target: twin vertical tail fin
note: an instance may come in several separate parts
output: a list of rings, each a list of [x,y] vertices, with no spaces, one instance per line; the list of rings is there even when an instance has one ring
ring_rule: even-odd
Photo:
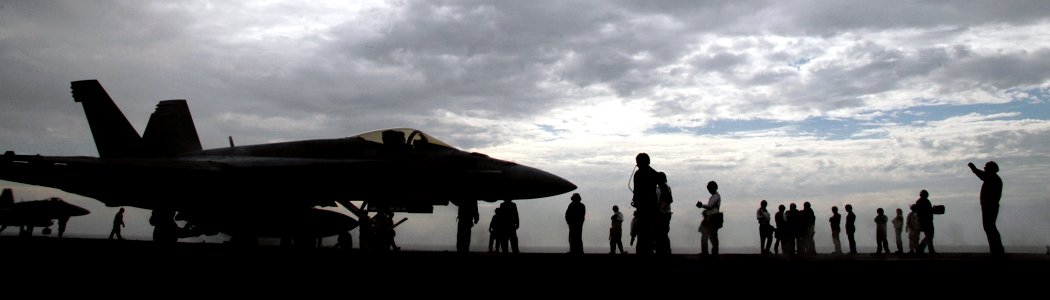
[[[158,103],[155,111],[151,116],[142,138],[146,151],[152,156],[173,156],[181,153],[201,151],[202,147],[187,104],[186,100],[166,100]]]
[[[97,80],[73,81],[71,87],[74,101],[82,103],[100,158],[139,157],[143,156],[141,139],[139,135]]]
[[[198,135],[185,100],[169,100],[159,102],[147,125],[145,132],[141,138],[97,80],[72,81],[72,92],[75,102],[82,102],[100,158],[158,157],[173,156],[177,154],[203,150]]]

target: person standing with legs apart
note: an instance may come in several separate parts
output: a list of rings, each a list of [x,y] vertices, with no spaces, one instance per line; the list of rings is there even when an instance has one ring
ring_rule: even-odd
[[[876,254],[888,254],[889,252],[887,233],[887,229],[888,217],[884,214],[884,210],[881,208],[877,208],[877,215],[874,219],[876,226]]]
[[[1005,251],[1001,241],[1001,237],[996,225],[996,223],[1003,186],[1002,179],[998,176],[999,166],[993,160],[986,163],[983,171],[976,168],[973,163],[968,163],[968,166],[974,174],[984,182],[980,194],[980,200],[982,215],[982,224],[988,240],[990,251],[993,255],[1004,255]]]
[[[124,215],[125,209],[121,207],[118,212],[115,216],[113,222],[113,227],[109,236],[108,239],[113,239],[114,234],[118,240],[123,240],[121,233],[122,227],[125,227],[124,219]]]
[[[519,253],[518,240],[516,232],[520,226],[519,216],[517,206],[513,201],[508,199],[503,201],[500,205],[501,211],[505,216],[504,220],[507,221],[507,232],[505,233],[510,245],[510,248],[513,253]]]
[[[930,254],[936,254],[933,243],[934,232],[933,213],[933,207],[931,202],[928,198],[930,194],[925,190],[920,191],[920,199],[917,200],[915,204],[915,208],[924,237],[920,244],[919,244],[917,252],[921,254],[924,253],[924,250],[928,245]]]

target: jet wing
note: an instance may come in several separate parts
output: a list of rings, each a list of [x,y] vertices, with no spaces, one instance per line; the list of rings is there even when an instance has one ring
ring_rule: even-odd
[[[19,172],[27,172],[47,170],[51,172],[55,169],[109,167],[117,168],[126,167],[148,167],[193,170],[220,170],[222,165],[214,162],[173,159],[149,159],[127,158],[110,158],[106,159],[93,157],[71,156],[67,157],[30,155],[15,155],[9,152],[0,158],[0,178],[7,179],[8,174]]]
[[[239,169],[277,167],[302,167],[362,164],[380,162],[382,160],[366,159],[319,159],[297,158],[251,157],[222,157],[214,156],[192,157],[162,158],[110,158],[106,159],[91,157],[62,157],[31,155],[20,155],[6,154],[0,157],[0,179],[19,181],[8,177],[15,178],[19,177],[6,175],[20,171],[74,168],[142,168],[193,171],[226,171],[232,169]]]
[[[209,156],[204,156],[200,157],[183,157],[175,160],[186,163],[185,167],[204,170],[209,169],[224,169],[222,170],[234,169],[266,168],[281,167],[308,167],[344,165],[356,165],[381,162],[383,160],[365,159],[322,159],[300,158],[258,157],[231,157]]]

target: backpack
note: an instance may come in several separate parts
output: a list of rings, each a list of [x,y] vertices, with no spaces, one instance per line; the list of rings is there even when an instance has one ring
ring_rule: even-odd
[[[667,184],[663,183],[657,185],[659,193],[658,205],[661,212],[667,214],[671,213],[671,203],[673,202],[673,198],[671,188]]]
[[[723,213],[722,212],[713,213],[710,217],[711,220],[709,221],[711,226],[716,229],[719,229],[723,227],[724,219]]]

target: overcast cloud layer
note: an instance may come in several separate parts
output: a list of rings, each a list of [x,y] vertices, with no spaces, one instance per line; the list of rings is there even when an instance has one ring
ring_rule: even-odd
[[[158,100],[187,99],[206,148],[224,146],[229,135],[239,144],[347,136],[385,127],[417,127],[456,146],[552,171],[578,184],[588,210],[584,245],[604,248],[611,206],[630,207],[627,183],[637,152],[649,152],[656,170],[667,172],[676,197],[671,239],[679,252],[697,252],[698,200],[707,200],[706,181],[719,181],[728,217],[722,245],[752,251],[757,245],[754,211],[762,198],[777,204],[813,202],[818,218],[817,244],[827,248],[830,206],[852,203],[858,213],[858,244],[873,245],[875,208],[905,208],[926,188],[935,204],[946,204],[949,213],[936,219],[940,245],[985,246],[977,199],[981,182],[966,169],[966,162],[998,161],[1006,184],[999,223],[1008,250],[1050,244],[1050,152],[1050,107],[1050,1],[728,1],[514,1],[496,4],[478,1],[313,1],[309,4],[274,1],[182,1],[153,3],[90,1],[0,1],[0,146],[0,150],[49,155],[97,155],[82,110],[69,96],[69,81],[98,78],[140,132]],[[569,195],[521,202],[523,246],[563,251],[567,231],[562,217]],[[415,216],[398,231],[399,244],[450,250],[455,238],[454,206]],[[103,208],[94,200],[49,189],[1,182],[0,187],[15,187],[16,197],[27,200],[58,196],[93,210],[91,216],[72,220],[71,235],[104,236],[115,208]],[[129,220],[131,234],[148,238],[147,212],[132,210]],[[475,228],[475,247],[481,247],[493,205],[483,205],[482,225]]]

